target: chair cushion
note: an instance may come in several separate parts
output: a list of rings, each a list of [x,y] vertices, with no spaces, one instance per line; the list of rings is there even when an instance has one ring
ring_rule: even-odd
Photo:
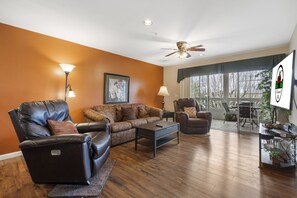
[[[208,120],[199,118],[189,118],[188,122],[187,122],[189,127],[194,127],[199,128],[208,126]]]
[[[134,109],[132,108],[122,108],[123,121],[129,120],[133,120],[137,119],[135,113]]]
[[[184,107],[184,112],[188,114],[190,118],[197,118],[196,112],[196,108],[194,107]]]
[[[73,122],[69,121],[61,121],[51,120],[47,120],[48,124],[52,134],[54,135],[69,134],[78,134],[78,132]]]
[[[41,101],[25,102],[21,104],[19,108],[18,115],[20,122],[21,127],[23,132],[26,139],[32,139],[42,137],[50,136],[51,134],[50,130],[48,126],[47,120],[55,120],[62,121],[71,120],[70,115],[69,117],[68,107],[67,103],[63,100],[48,100],[46,101]]]

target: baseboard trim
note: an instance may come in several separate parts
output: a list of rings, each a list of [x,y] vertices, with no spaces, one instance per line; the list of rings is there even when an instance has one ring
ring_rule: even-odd
[[[12,158],[20,156],[22,156],[22,152],[21,151],[17,151],[17,152],[8,153],[6,154],[0,155],[0,161],[3,160]]]

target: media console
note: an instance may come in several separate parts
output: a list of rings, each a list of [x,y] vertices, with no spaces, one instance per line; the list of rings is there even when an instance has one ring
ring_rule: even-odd
[[[262,168],[265,164],[273,166],[282,168],[289,167],[296,167],[296,142],[297,134],[289,132],[284,130],[276,129],[269,129],[265,128],[262,124],[260,124],[259,131],[259,167]]]

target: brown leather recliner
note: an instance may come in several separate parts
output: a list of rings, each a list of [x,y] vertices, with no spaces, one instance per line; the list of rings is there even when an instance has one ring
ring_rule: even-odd
[[[52,135],[48,125],[47,120],[66,121],[72,121],[69,112],[67,103],[62,100],[47,100],[49,101],[26,102],[21,104],[19,108],[9,111],[12,122],[20,142],[19,146],[22,152],[33,182],[38,183],[73,183],[90,184],[92,177],[101,168],[108,157],[110,152],[110,144],[111,140],[110,131],[110,127],[108,123],[102,122],[84,123],[76,124],[78,134]]]
[[[212,120],[212,116],[211,112],[204,111],[200,111],[199,105],[198,105],[197,101],[192,98],[182,98],[174,101],[174,105],[176,116],[176,121],[180,123],[180,128],[181,132],[189,134],[204,134],[209,132],[211,125]],[[190,118],[188,114],[184,112],[184,107],[195,107],[196,111],[196,117],[198,118]]]

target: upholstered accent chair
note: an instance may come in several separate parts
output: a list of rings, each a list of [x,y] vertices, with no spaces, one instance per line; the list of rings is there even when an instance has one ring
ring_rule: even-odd
[[[20,144],[19,146],[22,152],[33,182],[38,183],[71,183],[90,184],[91,180],[95,173],[99,171],[108,157],[110,152],[110,144],[111,140],[110,131],[110,126],[105,122],[98,122],[74,124],[69,114],[68,106],[66,102],[62,100],[47,100],[49,101],[26,102],[22,103],[18,109],[14,109],[9,112],[11,119],[19,140]],[[54,135],[49,126],[51,124],[48,120],[58,121],[59,125],[55,127],[62,134],[58,135]],[[63,123],[69,127],[66,130],[74,132],[70,134],[63,133]]]
[[[176,121],[180,123],[180,128],[181,132],[189,134],[204,134],[209,132],[210,130],[212,120],[212,116],[211,112],[204,111],[200,111],[200,109],[198,103],[195,99],[191,98],[182,98],[174,101],[174,105],[176,116]]]

